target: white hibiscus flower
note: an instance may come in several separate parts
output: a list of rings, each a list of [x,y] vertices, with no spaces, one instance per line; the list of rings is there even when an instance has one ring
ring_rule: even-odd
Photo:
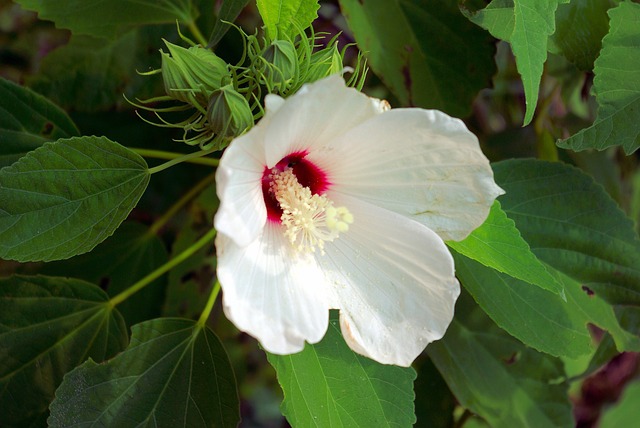
[[[218,265],[217,272],[223,291],[224,311],[237,327],[257,338],[267,351],[281,355],[301,351],[306,343],[320,342],[327,329],[329,308],[339,309],[342,334],[352,350],[385,364],[409,366],[429,343],[442,337],[451,321],[459,291],[452,257],[442,240],[462,240],[485,220],[494,199],[503,192],[494,182],[492,170],[475,137],[462,122],[438,111],[418,109],[389,109],[387,104],[346,87],[341,76],[333,76],[306,86],[286,100],[272,94],[266,97],[266,115],[251,131],[233,141],[222,157],[216,176],[220,207],[216,216]]]

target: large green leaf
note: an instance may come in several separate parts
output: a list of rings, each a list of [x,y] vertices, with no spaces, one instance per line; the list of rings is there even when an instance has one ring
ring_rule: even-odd
[[[8,166],[30,151],[40,146],[47,141],[80,135],[74,124],[64,111],[45,98],[28,89],[17,85],[5,79],[0,79],[0,167]]]
[[[160,57],[158,50],[162,45],[162,38],[167,38],[175,32],[175,26],[156,26],[135,29],[110,40],[87,36],[73,36],[68,44],[58,48],[45,57],[37,74],[27,79],[27,84],[36,91],[51,99],[64,108],[88,112],[109,110],[116,106],[123,108],[130,107],[123,96],[124,93],[129,99],[142,99],[157,95],[162,85],[162,79],[157,76],[140,76],[135,70],[146,71],[160,67]]]
[[[458,242],[451,241],[446,244],[461,254],[462,254],[500,272],[506,273],[513,277],[561,295],[564,295],[562,287],[547,271],[545,267],[531,251],[526,241],[522,238],[513,221],[509,219],[501,208],[499,202],[495,201],[487,218],[483,225],[473,231],[465,240]]]
[[[58,261],[44,264],[39,273],[58,276],[69,276],[86,280],[98,285],[111,296],[118,294],[168,261],[168,255],[162,240],[145,226],[135,222],[125,222],[115,231],[113,235],[97,246],[90,252],[62,261]],[[124,317],[128,326],[159,316],[165,293],[166,277],[162,276],[150,283],[118,306],[119,311]]]
[[[53,399],[55,390],[62,381],[64,374],[89,358],[101,361],[124,349],[129,338],[121,315],[107,303],[107,295],[96,286],[79,280],[63,278],[14,276],[10,278],[0,279],[0,410],[0,426],[26,426],[44,421],[49,403]]]
[[[510,41],[513,34],[515,24],[514,5],[514,0],[492,0],[491,3],[479,11],[471,12],[466,9],[462,9],[463,14],[469,18],[473,22],[490,32],[490,34],[499,39],[506,41]]]
[[[131,343],[125,351],[108,362],[97,364],[91,360],[78,367],[66,376],[50,408],[49,427],[90,426],[126,427],[134,426],[175,427],[236,427],[239,421],[239,404],[234,375],[226,353],[220,341],[210,329],[189,320],[164,318],[145,322],[133,327]]]
[[[298,34],[299,30],[296,25],[302,30],[307,29],[317,17],[317,11],[319,8],[318,0],[256,0],[257,6],[269,36],[271,39],[291,37],[292,38]]]
[[[0,258],[22,261],[47,261],[63,259],[89,251],[113,233],[139,200],[149,181],[149,172],[145,161],[140,156],[124,147],[103,137],[76,137],[46,143],[41,147],[29,153],[13,165],[0,169]]]
[[[573,426],[570,403],[567,394],[567,383],[562,381],[564,374],[562,361],[531,350],[499,329],[478,310],[472,307],[463,297],[457,303],[456,317],[449,327],[444,338],[428,346],[427,352],[461,404],[482,417],[494,428],[506,427],[566,427]],[[460,314],[465,315],[463,320]]]
[[[592,324],[610,332],[619,350],[640,350],[640,340],[621,328],[610,305],[597,296],[586,293],[577,282],[566,276],[554,271],[566,292],[566,301],[549,292],[491,269],[463,256],[454,253],[456,264],[456,274],[466,289],[496,324],[527,345],[540,351],[556,356],[575,358],[593,352],[593,345],[588,325]]]
[[[413,369],[381,364],[356,354],[348,348],[341,335],[338,319],[333,313],[327,333],[322,341],[314,345],[306,345],[304,350],[297,354],[282,356],[268,354],[268,360],[276,370],[279,382],[284,390],[285,398],[282,405],[282,411],[292,426],[347,427],[373,427],[410,426],[415,423],[413,382],[416,374]]]
[[[640,49],[640,33],[637,28],[640,17],[640,4],[625,1],[615,8],[609,10],[610,22],[610,31],[603,39],[601,54],[595,62],[594,75],[594,89],[598,106],[598,116],[593,125],[558,143],[560,147],[576,150],[595,149],[600,150],[620,144],[628,155],[634,152],[640,147],[640,129],[637,125],[640,121]]]
[[[15,0],[25,9],[36,11],[41,19],[53,21],[57,27],[71,30],[75,34],[79,34],[110,38],[115,38],[131,27],[150,24],[174,23],[178,21],[184,23],[191,23],[197,18],[198,12],[193,0],[67,0],[63,1],[55,0]]]
[[[507,193],[501,197],[502,206],[538,258],[581,283],[586,289],[599,295],[614,304],[640,304],[640,240],[634,231],[633,224],[599,185],[588,176],[577,169],[561,163],[554,163],[532,160],[512,160],[493,164],[496,181]]]
[[[361,50],[367,55],[371,68],[385,83],[403,105],[440,109],[455,116],[469,115],[472,101],[480,90],[488,86],[495,71],[495,64],[493,60],[494,48],[488,35],[465,19],[460,13],[455,0],[423,0],[419,1],[399,0],[390,1],[386,0],[340,0],[342,10]]]

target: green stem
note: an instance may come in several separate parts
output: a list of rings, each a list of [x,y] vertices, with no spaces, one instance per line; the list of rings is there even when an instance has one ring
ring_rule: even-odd
[[[217,279],[210,294],[206,305],[204,309],[199,318],[198,323],[199,326],[204,327],[205,324],[212,310],[220,290],[220,284]]]
[[[160,229],[181,209],[191,200],[197,196],[201,192],[209,185],[215,181],[215,174],[213,173],[207,176],[192,188],[176,202],[159,218],[151,225],[148,231],[149,235],[157,234]]]
[[[196,152],[184,155],[179,155],[175,153],[167,152],[159,152],[164,154],[171,153],[172,157],[169,161],[155,167],[149,169],[149,173],[152,174],[162,171],[175,165],[183,162],[202,163],[213,166],[218,166],[220,160],[214,159],[202,159],[202,157],[214,152],[215,150],[212,149],[208,150],[203,150]],[[201,162],[207,160],[210,162]],[[152,151],[155,152],[158,154],[158,151]],[[200,162],[196,162],[198,159]]]
[[[207,46],[208,42],[207,41],[204,37],[195,23],[196,22],[188,22],[188,27],[193,35],[202,46]]]
[[[184,156],[184,154],[172,152],[149,149],[137,148],[128,148],[131,150],[144,157],[168,160],[176,159]],[[210,166],[217,167],[219,163],[218,159],[200,157],[185,160],[185,162],[206,165]]]
[[[213,239],[216,235],[216,229],[212,229],[194,244],[172,259],[137,282],[127,289],[110,299],[109,303],[113,306],[116,306],[124,301],[131,296],[162,275],[187,259]]]

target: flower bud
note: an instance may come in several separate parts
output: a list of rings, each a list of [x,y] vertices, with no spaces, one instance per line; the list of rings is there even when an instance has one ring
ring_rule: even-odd
[[[209,124],[209,128],[217,135],[225,137],[234,137],[240,135],[246,130],[253,126],[254,123],[252,111],[246,99],[234,89],[233,85],[229,84],[213,91],[209,100],[207,111],[207,116]]]
[[[209,50],[199,46],[194,46],[187,49],[170,43],[165,40],[169,53],[162,52],[162,73],[166,94],[173,98],[193,105],[198,104],[202,106],[206,105],[207,100],[212,92],[221,87],[225,77],[230,75],[226,62]]]
[[[310,64],[305,80],[306,83],[310,83],[321,79],[330,75],[339,73],[343,71],[343,58],[335,43],[331,45],[331,46],[316,52],[311,55]]]
[[[296,50],[294,44],[287,40],[274,40],[264,51],[262,55],[268,65],[264,71],[270,84],[275,87],[280,87],[284,86],[292,79],[297,76],[298,62]]]

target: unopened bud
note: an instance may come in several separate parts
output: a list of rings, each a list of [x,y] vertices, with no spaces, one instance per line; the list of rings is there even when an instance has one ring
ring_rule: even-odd
[[[283,86],[296,76],[297,72],[298,62],[295,46],[289,40],[274,40],[264,51],[262,55],[268,64],[265,70],[266,77],[268,78],[272,86]]]
[[[234,89],[233,85],[229,84],[213,91],[209,100],[207,111],[207,115],[210,129],[217,135],[225,137],[234,137],[240,135],[246,130],[253,126],[254,123],[252,111],[246,99]]]
[[[225,77],[230,75],[226,62],[209,50],[199,46],[194,46],[187,49],[173,44],[165,40],[169,53],[162,52],[162,74],[166,93],[173,98],[193,105],[198,104],[202,106],[206,105],[209,95],[215,90],[221,87]]]
[[[330,75],[342,72],[344,68],[342,56],[338,49],[337,44],[334,44],[319,51],[315,52],[311,55],[310,64],[307,75],[305,77],[305,82],[310,83],[321,79]]]

